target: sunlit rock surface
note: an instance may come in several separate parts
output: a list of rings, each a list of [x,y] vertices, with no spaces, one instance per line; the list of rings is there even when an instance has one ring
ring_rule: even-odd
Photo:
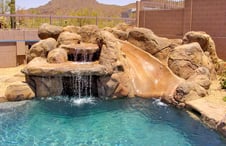
[[[219,66],[218,67],[218,63],[220,60],[217,55],[216,50],[215,44],[212,38],[207,33],[198,31],[199,32],[194,31],[190,31],[185,34],[183,38],[183,42],[184,44],[188,44],[194,42],[198,42],[200,45],[203,51],[209,55],[210,57],[210,58],[214,64],[216,69],[217,70]]]
[[[172,44],[170,40],[166,38],[160,37],[154,34],[155,33],[150,30],[145,28],[132,28],[134,29],[130,29],[128,35],[128,41],[133,44],[137,46],[157,58],[164,63],[167,61],[168,55],[169,52],[171,48],[171,44]]]
[[[32,46],[28,52],[27,57],[27,62],[29,62],[33,59],[37,57],[41,57],[46,58],[48,54],[48,52],[56,48],[57,43],[55,39],[51,38],[46,38],[48,39],[41,40],[37,43]]]
[[[38,35],[40,39],[54,38],[56,41],[61,32],[63,32],[63,28],[59,26],[51,25],[47,23],[45,23],[41,25],[38,30]]]
[[[33,91],[27,83],[18,82],[14,82],[14,83],[9,84],[7,88],[6,87],[5,96],[8,101],[14,101],[29,100],[34,98],[35,97],[35,93]]]
[[[193,74],[196,72],[194,71],[200,67],[206,67],[210,72],[211,70],[212,75],[215,75],[215,71],[212,69],[214,68],[213,64],[209,58],[205,54],[198,43],[193,43],[189,44],[178,46],[172,50],[169,54],[169,56],[168,65],[173,72],[177,75],[182,78],[187,79]]]
[[[22,71],[26,76],[26,81],[34,91],[37,97],[57,96],[63,94],[65,91],[71,95],[76,92],[77,88],[73,89],[72,85],[79,79],[89,79],[93,87],[90,87],[90,90],[94,91],[96,96],[103,98],[111,98],[134,97],[136,96],[148,98],[160,98],[169,103],[178,104],[183,103],[188,99],[190,95],[196,95],[202,97],[206,96],[212,80],[216,77],[213,60],[215,49],[214,43],[209,35],[202,33],[191,32],[186,34],[183,39],[175,39],[173,40],[157,36],[151,30],[144,28],[139,28],[124,24],[120,24],[112,28],[108,27],[101,29],[94,25],[88,25],[80,27],[76,26],[72,26],[60,27],[43,24],[39,30],[39,34],[43,40],[33,45],[29,51],[27,57],[29,62]],[[78,81],[81,83],[88,84],[83,81]],[[83,86],[82,90],[85,90]]]

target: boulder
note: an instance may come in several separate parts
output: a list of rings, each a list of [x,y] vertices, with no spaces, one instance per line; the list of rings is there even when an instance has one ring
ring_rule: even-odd
[[[119,83],[115,80],[112,79],[111,76],[107,76],[105,77],[101,77],[98,81],[98,85],[97,83],[98,89],[98,95],[102,98],[109,97],[113,97],[111,96],[115,93],[114,92],[116,89]]]
[[[111,79],[118,82],[119,83],[117,87],[117,89],[116,87],[114,93],[112,97],[114,98],[115,97],[117,98],[122,97],[120,98],[125,97],[130,97],[131,94],[133,94],[132,89],[133,91],[132,87],[133,88],[129,81],[130,79],[128,73],[129,72],[123,72],[119,73],[116,73],[111,76]]]
[[[121,51],[122,44],[115,38],[113,34],[108,32],[109,31],[101,31],[98,33],[97,42],[101,49],[101,52],[99,62],[102,65],[106,67],[106,72],[107,72],[112,75],[110,76],[106,76],[100,77],[98,84],[99,89],[98,90],[99,95],[108,97],[118,98],[121,97],[130,97],[134,96],[134,92],[133,89],[129,75],[129,67],[126,59],[124,54]]]
[[[79,44],[81,41],[81,36],[75,33],[67,32],[68,31],[61,33],[58,38],[57,43],[58,41],[58,46],[63,45],[68,45]]]
[[[34,44],[28,52],[27,57],[27,62],[29,62],[33,59],[37,57],[41,57],[46,58],[48,54],[48,52],[56,48],[57,43],[55,39],[51,38],[47,38],[49,39],[40,40],[38,43]]]
[[[78,32],[80,29],[80,27],[72,25],[70,25],[63,28],[64,33],[65,32],[76,33],[78,33]]]
[[[210,73],[208,69],[205,67],[200,67],[196,69],[193,74],[191,74],[189,78],[185,81],[183,82],[177,87],[175,96],[174,97],[175,100],[180,103],[185,101],[197,99],[201,97],[205,97],[208,93],[207,91],[210,87],[211,83],[210,77]]]
[[[59,26],[51,25],[47,23],[45,23],[41,25],[38,30],[38,35],[40,39],[54,38],[56,41],[61,32],[63,32],[63,28]]]
[[[34,76],[33,78],[32,76],[30,81],[34,81],[35,82],[35,86],[36,96],[39,97],[45,97],[56,96],[60,96],[63,90],[63,86],[62,79],[61,77],[36,77]]]
[[[188,44],[193,42],[197,42],[199,43],[201,47],[204,52],[208,52],[209,55],[213,63],[217,66],[217,64],[219,60],[218,56],[217,56],[215,44],[212,38],[207,33],[198,31],[199,32],[193,31],[189,31],[191,32],[188,32],[184,35],[183,40],[183,44]]]
[[[205,54],[198,43],[190,43],[192,44],[187,44],[179,46],[175,48],[170,52],[168,61],[168,65],[171,70],[177,75],[187,80],[190,76],[194,74],[197,68],[198,69],[200,67],[204,67],[208,69],[213,76],[215,75],[214,67],[210,60]]]
[[[225,138],[226,136],[226,114],[223,119],[217,124],[217,130],[222,133]]]
[[[109,97],[112,98],[118,98],[129,97],[132,91],[132,87],[131,84],[128,84],[129,78],[128,79],[128,74],[121,72],[122,73],[117,73],[113,74],[110,76],[100,77],[98,81],[98,95],[103,98]]]
[[[123,31],[128,31],[128,30],[133,28],[134,27],[126,23],[120,23],[118,24],[113,28],[115,29]]]
[[[97,33],[98,35],[99,29],[96,25],[84,25],[86,26],[82,26],[78,32],[79,35],[81,35],[82,39],[83,42],[90,43],[96,43]]]
[[[75,76],[79,74],[81,75],[88,76],[86,75],[103,76],[109,74],[109,72],[107,72],[105,66],[101,65],[96,62],[82,63],[67,62],[59,63],[53,63],[55,64],[48,63],[46,59],[39,57],[37,57],[27,64],[27,66],[21,71],[27,76],[31,76],[50,77],[54,76],[58,77],[67,76]]]
[[[202,87],[207,90],[210,88],[211,83],[209,70],[208,69],[204,67],[199,67],[201,68],[196,69],[194,74],[188,78],[188,81],[192,81],[196,83]]]
[[[208,94],[207,90],[198,84],[194,82],[193,91],[195,91],[199,97],[204,97],[208,95]]]
[[[57,49],[54,49],[48,53],[47,62],[52,63],[62,63],[68,61],[68,57],[67,52],[65,49],[59,48],[55,48]]]
[[[112,33],[115,37],[121,40],[127,40],[128,36],[128,33],[124,31],[113,28],[107,27],[103,29],[105,30]]]
[[[14,101],[29,100],[34,98],[35,97],[35,93],[33,91],[27,83],[19,82],[15,82],[11,84],[6,88],[5,95],[6,99],[9,101]]]
[[[169,39],[161,37],[159,37],[153,33],[150,29],[142,28],[131,28],[128,34],[128,41],[138,47],[149,53],[157,58],[164,63],[166,63],[170,49],[171,49],[171,42]]]
[[[121,66],[119,62],[121,61],[120,57],[123,55],[120,50],[121,46],[121,45],[118,40],[114,37],[114,35],[106,31],[102,31],[98,33],[97,41],[99,46],[100,46],[101,50],[100,59],[99,57],[99,62],[100,64],[105,66],[108,72],[112,72],[116,71],[117,73],[117,68],[121,68],[118,66]]]
[[[177,105],[179,105],[177,104],[184,103],[185,101],[197,99],[201,97],[205,97],[208,93],[206,89],[201,86],[197,83],[193,81],[186,81],[182,82],[176,89],[176,91],[174,97],[174,98],[176,102],[172,103]]]

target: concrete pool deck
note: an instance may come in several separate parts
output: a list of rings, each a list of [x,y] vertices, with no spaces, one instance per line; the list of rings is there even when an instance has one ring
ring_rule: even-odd
[[[223,101],[223,97],[225,97],[226,95],[226,90],[221,89],[221,88],[218,81],[217,80],[212,82],[210,89],[208,92],[209,93],[207,97],[191,100],[186,102],[186,106],[193,111],[198,112],[200,119],[206,124],[210,127],[219,131],[226,137],[226,102]]]

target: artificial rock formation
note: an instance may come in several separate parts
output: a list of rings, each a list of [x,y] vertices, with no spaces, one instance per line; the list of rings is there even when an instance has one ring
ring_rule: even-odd
[[[33,45],[29,51],[27,56],[29,63],[22,71],[26,76],[26,81],[34,92],[37,97],[57,96],[65,93],[74,94],[74,90],[79,90],[73,84],[81,79],[89,79],[93,87],[89,88],[98,96],[104,98],[110,98],[133,97],[138,96],[148,98],[155,97],[160,98],[169,103],[177,105],[186,101],[193,95],[200,97],[206,96],[211,83],[211,79],[214,79],[215,73],[211,58],[203,50],[201,43],[185,42],[186,38],[190,41],[189,35],[184,36],[183,45],[181,40],[172,40],[155,35],[151,30],[143,28],[138,28],[123,24],[121,24],[113,28],[108,28],[100,29],[94,25],[89,25],[80,27],[74,26],[69,26],[62,28],[45,24],[41,26],[39,30],[49,29],[51,30],[39,31],[39,35],[47,38]],[[88,84],[82,81],[78,81],[83,84]]]
[[[168,65],[171,70],[177,75],[180,77],[185,79],[185,81],[178,86],[174,97],[175,101],[174,104],[184,103],[186,100],[190,100],[198,97],[204,97],[208,94],[207,90],[209,89],[211,82],[212,79],[215,79],[216,75],[215,69],[213,64],[211,60],[203,51],[201,47],[198,42],[193,42],[193,43],[181,45],[174,48],[169,54]]]
[[[52,63],[62,63],[68,61],[67,51],[65,49],[59,48],[57,48],[49,52],[47,58],[47,62]]]
[[[193,74],[194,74],[196,69],[200,67],[205,67],[211,71],[212,71],[213,76],[214,74],[213,65],[210,59],[205,54],[198,43],[189,43],[191,44],[182,45],[175,48],[169,53],[168,65],[173,72],[177,75],[182,78],[187,79]]]
[[[121,30],[116,29],[116,28],[105,27],[104,30],[105,30],[111,33],[117,38],[121,40],[127,40],[128,38],[128,32]]]
[[[86,26],[82,26],[78,31],[78,34],[82,37],[82,41],[88,43],[96,43],[97,33],[98,35],[99,29],[96,25],[84,25]]]
[[[33,91],[27,83],[17,82],[13,82],[15,83],[12,83],[7,87],[5,92],[5,96],[8,101],[14,101],[29,100],[34,98],[35,96],[34,92]]]
[[[226,136],[226,114],[225,116],[217,125],[217,130],[223,134],[225,138]]]
[[[35,90],[36,96],[40,96],[44,97],[52,95],[61,95],[66,89],[65,84],[70,86],[71,82],[70,79],[78,76],[93,76],[93,80],[99,97],[109,98],[132,97],[136,96],[149,98],[150,97],[159,97],[164,98],[168,97],[172,98],[177,86],[183,81],[171,72],[168,67],[153,57],[149,53],[155,53],[159,51],[164,54],[162,57],[167,54],[162,52],[161,48],[168,47],[172,43],[168,39],[159,37],[147,29],[140,29],[125,25],[119,25],[111,30],[104,31],[107,29],[100,30],[97,26],[91,25],[80,27],[79,29],[72,26],[63,28],[63,32],[60,33],[57,40],[58,47],[44,52],[45,55],[39,55],[28,64],[23,71],[26,75],[27,81]],[[121,41],[119,39],[128,40],[139,47],[137,47],[126,41]],[[58,90],[50,85],[57,85]]]
[[[64,33],[65,32],[76,33],[79,33],[77,32],[81,29],[79,28],[81,27],[70,25],[63,28]]]
[[[65,31],[60,34],[57,41],[59,48],[55,48],[48,52],[47,57],[41,56],[42,58],[38,56],[30,62],[27,66],[23,71],[27,76],[27,82],[34,88],[36,92],[36,96],[43,97],[61,95],[63,91],[63,83],[63,78],[67,77],[80,76],[98,76],[97,82],[98,86],[98,95],[102,97],[126,97],[131,94],[129,93],[130,89],[127,89],[129,85],[128,83],[130,80],[123,81],[122,77],[125,78],[129,78],[123,64],[125,58],[120,50],[121,45],[114,36],[110,33],[105,31],[101,31],[95,26],[85,26],[80,29],[79,34],[74,33]],[[89,61],[86,63],[80,63],[78,62]],[[100,90],[102,86],[105,90]],[[55,85],[57,85],[57,91]]]
[[[204,52],[206,52],[210,57],[210,58],[214,64],[217,71],[218,67],[218,62],[220,61],[217,55],[214,41],[213,40],[208,34],[204,32],[199,32],[191,31],[189,32],[188,32],[184,35],[183,40],[183,44],[188,44],[194,42],[198,42]]]
[[[81,36],[75,33],[73,33],[65,31],[66,32],[62,32],[59,36],[57,42],[58,42],[58,46],[62,45],[66,45],[79,44],[81,41]]]
[[[167,61],[169,52],[171,49],[172,42],[168,39],[167,38],[159,37],[152,32],[151,30],[144,28],[133,28],[132,30],[131,28],[128,34],[128,41],[138,47],[149,53],[164,63],[168,62]]]
[[[56,48],[57,43],[55,39],[51,38],[47,38],[47,39],[42,40],[32,46],[27,55],[27,62],[29,62],[33,59],[37,57],[41,57],[46,58],[48,54],[48,52],[54,49],[55,48]]]
[[[152,98],[159,98],[168,103],[181,107],[187,107],[191,101],[202,100],[208,93],[212,80],[215,79],[217,66],[219,60],[217,56],[214,43],[210,36],[205,33],[195,32],[189,32],[184,36],[183,41],[179,39],[172,40],[155,35],[150,29],[132,27],[124,24],[111,28],[99,29],[97,26],[91,25],[81,27],[69,26],[62,28],[45,24],[40,27],[39,31],[39,35],[43,40],[33,45],[29,51],[27,57],[29,62],[22,71],[26,77],[26,83],[13,82],[7,85],[4,98],[0,98],[0,101],[14,101],[31,99],[35,97],[45,97],[62,95],[77,96],[86,96],[88,90],[92,91],[93,95],[104,99],[133,97]],[[225,135],[225,119],[217,122],[216,128]],[[205,114],[201,113],[202,117]]]
[[[38,30],[38,35],[40,39],[54,38],[56,41],[58,37],[61,32],[63,32],[63,28],[59,26],[49,25],[51,24],[45,23],[41,25]]]

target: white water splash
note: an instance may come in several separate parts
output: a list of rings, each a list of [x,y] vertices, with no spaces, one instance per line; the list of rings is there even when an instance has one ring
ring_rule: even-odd
[[[75,98],[71,99],[72,105],[81,106],[85,104],[95,104],[95,98],[91,97],[87,98]]]
[[[167,107],[168,105],[162,102],[161,103],[161,99],[155,99],[153,102],[153,104],[155,104],[159,106]]]

